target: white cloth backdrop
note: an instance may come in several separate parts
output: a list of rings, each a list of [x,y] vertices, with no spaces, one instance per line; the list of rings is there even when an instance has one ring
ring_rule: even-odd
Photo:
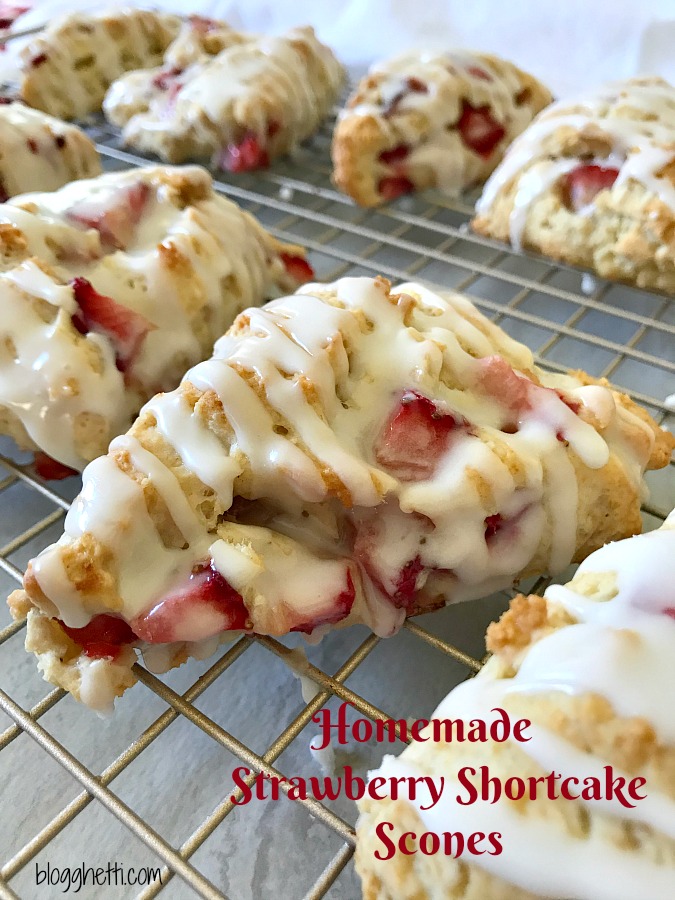
[[[198,12],[226,19],[235,26],[274,32],[295,24],[311,23],[346,63],[359,68],[377,58],[414,46],[463,47],[490,51],[506,56],[545,80],[558,95],[565,95],[586,85],[639,73],[658,74],[675,81],[675,0],[473,0],[198,0],[192,3],[175,0],[156,0],[155,5],[179,12]],[[34,9],[21,23],[37,23],[65,10],[119,6],[119,1],[93,3],[88,0],[34,0]]]

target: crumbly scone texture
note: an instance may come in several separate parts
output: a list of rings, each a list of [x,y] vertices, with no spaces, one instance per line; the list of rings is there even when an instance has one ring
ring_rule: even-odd
[[[72,181],[97,175],[101,172],[100,158],[92,141],[82,130],[44,113],[17,103],[0,105],[0,202],[27,191],[52,191]]]
[[[471,226],[477,233],[597,272],[600,276],[645,288],[675,294],[675,88],[658,78],[638,78],[607,85],[586,97],[558,102],[544,112],[513,144],[506,157],[487,184]]]
[[[404,800],[360,800],[357,829],[356,868],[361,878],[364,900],[531,900],[553,894],[532,893],[489,872],[467,854],[458,859],[439,853],[433,856],[396,854],[384,862],[374,856],[383,850],[375,830],[380,822],[392,822],[395,828],[387,833],[394,842],[406,831],[419,835],[427,830],[417,810]],[[500,695],[512,721],[524,717],[577,749],[630,776],[646,777],[650,794],[659,793],[672,802],[675,797],[675,746],[664,744],[649,721],[639,716],[620,716],[606,698],[596,693],[573,693],[536,690]],[[605,815],[596,807],[538,795],[536,802],[499,800],[516,808],[536,832],[537,822],[594,848],[598,860],[611,846],[635,862],[640,861],[675,872],[675,841],[647,824],[615,815]],[[487,646],[493,655],[477,678],[494,681],[513,679],[532,648],[541,640],[577,622],[560,604],[536,595],[518,596],[511,602],[510,609],[487,631]],[[547,773],[514,741],[503,743],[412,743],[400,757],[417,773],[445,777],[465,766],[488,766],[490,774],[504,781],[512,776],[537,778]],[[568,586],[572,591],[599,602],[611,600],[617,592],[615,572],[578,574]],[[447,822],[447,829],[456,830],[458,822]],[[663,527],[675,528],[674,520]]]
[[[111,83],[126,71],[160,64],[166,50],[179,31],[181,21],[179,17],[154,11],[130,8],[110,9],[95,14],[75,13],[59,17],[21,50],[20,98],[28,105],[63,119],[80,118],[99,110],[106,92]]]
[[[362,206],[375,206],[387,199],[387,185],[409,182],[407,190],[437,187],[454,194],[486,180],[501,159],[508,145],[552,99],[550,91],[535,78],[507,61],[491,55],[457,51],[441,55],[424,52],[410,53],[375,66],[361,81],[338,119],[332,142],[333,178],[336,185]]]
[[[101,615],[121,616],[142,637],[138,645],[162,670],[212,650],[229,629],[275,634],[363,622],[385,634],[400,626],[404,618],[454,600],[478,597],[525,575],[563,567],[606,541],[638,532],[642,469],[667,464],[674,441],[627,397],[584,375],[554,376],[538,370],[528,349],[510,338],[459,295],[437,295],[415,284],[393,289],[383,279],[346,279],[333,285],[311,285],[294,295],[240,315],[208,361],[190,371],[177,391],[153,398],[127,435],[85,471],[82,499],[69,518],[68,536],[33,560],[9,605],[17,618],[29,612],[27,640],[47,678],[94,706],[78,685],[92,664],[83,653],[64,660],[54,652],[43,619],[64,616],[78,629]],[[428,452],[446,458],[434,432],[437,420],[464,442],[465,452],[453,466],[419,474],[398,428],[422,428]],[[541,465],[532,454],[541,439],[538,405],[549,422],[551,463]],[[118,659],[106,669],[110,680],[99,701],[104,704],[125,687]],[[524,453],[516,448],[532,414],[538,443]],[[205,600],[216,576],[227,612]],[[455,559],[453,574],[447,552],[464,541],[463,562]],[[140,553],[149,576],[139,581],[134,561]],[[522,403],[522,425],[511,424],[514,404]],[[413,548],[392,538],[402,531],[413,539]],[[218,575],[205,575],[205,558],[217,567]],[[503,526],[505,544],[489,543]],[[100,678],[110,659],[95,660]],[[411,383],[438,404],[411,392]],[[589,445],[601,454],[597,460],[586,455]]]
[[[129,73],[111,86],[104,103],[105,116],[121,129],[125,143],[143,152],[153,153],[168,162],[181,162],[188,159],[211,158],[215,165],[238,171],[264,166],[273,158],[290,150],[314,132],[336,101],[344,76],[344,70],[330,49],[318,40],[312,28],[294,28],[280,37],[265,37],[227,32],[222,42],[223,50],[200,43],[201,53],[169,53],[163,67]]]
[[[281,257],[302,261],[302,249],[277,242],[249,214],[214,192],[210,175],[198,167],[173,168],[160,166],[103,175],[94,179],[77,181],[53,193],[21,195],[4,205],[0,237],[0,293],[4,315],[0,330],[0,432],[11,435],[21,447],[41,451],[76,469],[105,452],[112,437],[125,431],[144,401],[160,389],[173,389],[189,366],[209,355],[214,341],[244,307],[298,286]],[[70,126],[64,126],[68,141]]]

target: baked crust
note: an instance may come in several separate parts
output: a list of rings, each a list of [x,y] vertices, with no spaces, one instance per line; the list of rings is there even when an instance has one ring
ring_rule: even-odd
[[[179,31],[181,21],[179,17],[148,10],[128,8],[119,10],[111,9],[95,14],[75,13],[58,17],[41,33],[21,50],[21,68],[20,98],[28,105],[62,119],[81,118],[100,109],[106,91],[112,82],[126,71],[159,64],[171,42]]]
[[[66,616],[68,627],[82,628],[101,615],[121,617],[129,624],[149,664],[164,669],[210,651],[237,630],[279,635],[295,630],[307,633],[362,622],[385,636],[398,628],[406,616],[433,609],[449,601],[476,598],[528,574],[560,569],[604,542],[640,530],[641,471],[665,464],[675,441],[629,400],[589,378],[546,374],[535,366],[530,352],[488,321],[461,295],[439,296],[416,284],[393,289],[382,279],[345,279],[335,284],[307,286],[296,295],[241,314],[216,346],[214,358],[191,370],[177,391],[153,398],[131,429],[85,471],[83,492],[69,521],[68,536],[32,561],[22,589],[9,598],[15,616],[33,608],[28,641],[43,657],[49,648],[31,635],[42,617]],[[427,455],[441,454],[420,476],[416,455],[406,462],[407,440],[421,428]],[[464,450],[438,445],[434,428],[449,429]],[[64,684],[59,667],[42,661],[43,670]],[[68,663],[74,673],[86,662],[84,651]],[[134,559],[144,559],[143,579],[137,578]],[[74,696],[83,699],[72,676],[66,682]],[[542,445],[541,416],[549,435]],[[110,691],[96,701],[108,705]],[[115,680],[113,695],[125,686]]]
[[[567,586],[568,592],[597,603],[624,604],[625,616],[633,615],[635,631],[628,630],[625,617],[600,619],[604,633],[586,630],[585,618],[578,618],[557,599],[562,595],[551,588],[546,597],[518,595],[502,618],[488,628],[487,644],[493,655],[458,707],[453,706],[453,696],[467,690],[460,685],[435,712],[434,717],[453,717],[463,708],[462,719],[481,715],[481,689],[494,689],[485,696],[508,711],[512,721],[525,717],[543,734],[563,740],[559,756],[540,766],[526,743],[413,743],[402,753],[396,775],[406,774],[446,776],[448,793],[454,791],[454,776],[463,766],[488,766],[490,775],[499,779],[541,777],[553,769],[562,777],[571,774],[567,748],[583,753],[582,776],[591,775],[595,765],[609,765],[626,777],[645,777],[648,796],[669,801],[675,800],[675,747],[665,739],[649,716],[620,714],[604,694],[586,691],[578,685],[553,691],[548,684],[565,681],[564,663],[556,656],[547,682],[545,652],[538,655],[538,668],[532,669],[534,647],[555,647],[554,639],[567,629],[576,627],[579,643],[575,654],[584,654],[589,639],[599,646],[595,667],[618,665],[607,652],[613,641],[626,641],[627,665],[631,648],[648,647],[651,632],[638,611],[652,590],[648,579],[644,590],[623,587],[628,595],[621,599],[621,583],[639,583],[634,567],[641,557],[627,540],[624,544],[630,560],[625,572],[605,571],[603,563],[586,560],[591,571],[581,571]],[[495,872],[514,873],[514,881],[491,871],[480,856],[406,855],[399,853],[384,862],[374,855],[384,851],[375,829],[385,821],[395,826],[386,834],[394,843],[405,831],[420,835],[430,828],[413,804],[403,800],[366,800],[359,802],[360,815],[357,827],[356,866],[363,883],[363,896],[369,900],[527,900],[560,895],[555,887],[560,871],[571,864],[566,849],[602,864],[612,852],[618,880],[625,879],[623,896],[635,896],[633,867],[643,866],[645,895],[666,897],[662,886],[668,881],[675,886],[675,840],[649,822],[649,812],[608,810],[600,804],[547,798],[543,791],[535,800],[512,801],[502,798],[482,813],[485,829],[497,827],[499,806],[508,806],[532,836],[532,845],[504,828],[501,838],[505,849],[521,860],[542,849],[538,881],[545,887],[535,892],[525,888],[532,867],[501,863]],[[462,808],[451,803],[443,808],[444,826],[451,831],[463,830]],[[658,564],[648,545],[664,537],[661,531],[638,538],[651,565]],[[597,896],[579,882],[566,890],[576,896]],[[530,662],[527,677],[535,680],[521,688],[517,673]],[[539,844],[534,834],[547,832],[557,846]],[[652,893],[649,877],[660,878],[660,889]],[[386,764],[370,776],[393,774]],[[645,673],[644,692],[656,690]],[[672,515],[663,528],[671,532],[675,525]],[[664,543],[659,552],[673,555]],[[573,655],[568,666],[574,671]]]
[[[562,101],[547,109],[515,143],[486,186],[471,227],[478,233],[581,267],[592,269],[603,277],[650,289],[675,293],[675,239],[673,193],[675,185],[675,89],[660,78],[637,78],[610,84],[579,100]]]
[[[273,157],[287,153],[316,130],[336,101],[345,73],[330,49],[318,41],[312,28],[306,27],[293,29],[280,37],[262,37],[229,31],[212,47],[201,42],[188,53],[170,48],[163,66],[130,73],[112,85],[103,104],[107,119],[120,128],[126,144],[170,162],[209,158],[213,164],[236,172],[266,166]]]
[[[214,341],[243,308],[298,285],[299,280],[287,267],[287,263],[308,267],[301,248],[276,242],[250,215],[214,192],[210,175],[200,168],[149,167],[71,183],[55,193],[21,195],[4,205],[0,241],[0,290],[4,318],[0,328],[0,432],[11,435],[22,448],[40,450],[74,469],[105,452],[112,437],[125,431],[143,403],[159,389],[172,389],[189,366],[208,356]]]
[[[439,187],[451,193],[457,193],[485,180],[499,162],[507,146],[552,99],[549,91],[532,76],[506,61],[495,56],[462,52],[448,54],[410,53],[378,65],[360,82],[337,123],[332,143],[333,179],[336,185],[362,206],[372,206],[382,203],[386,198],[381,189],[383,180],[408,179],[416,190]],[[479,114],[484,127],[486,114],[493,128],[501,127],[480,152],[468,145],[462,135],[469,134],[463,114],[467,104]],[[391,163],[380,159],[382,153],[392,155]]]

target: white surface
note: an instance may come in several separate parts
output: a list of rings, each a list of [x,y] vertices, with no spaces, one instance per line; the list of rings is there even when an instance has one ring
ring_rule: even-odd
[[[155,4],[176,12],[198,12],[223,18],[237,26],[274,33],[295,24],[311,23],[347,64],[358,66],[412,46],[465,47],[502,54],[545,80],[559,96],[592,83],[643,73],[656,73],[675,81],[675,56],[672,51],[675,36],[675,4],[670,0],[596,0],[595,4],[584,0],[470,0],[425,0],[424,4],[411,0],[293,0],[201,0],[190,3],[179,0],[160,0]],[[21,25],[35,24],[67,9],[102,9],[108,4],[87,0],[38,0],[33,11],[21,19]]]

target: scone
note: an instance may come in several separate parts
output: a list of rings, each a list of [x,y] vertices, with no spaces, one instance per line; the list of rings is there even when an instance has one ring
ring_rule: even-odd
[[[424,790],[418,799],[367,799],[359,803],[356,862],[366,900],[531,900],[542,898],[589,900],[668,900],[675,896],[675,609],[675,513],[659,530],[603,547],[588,558],[568,585],[549,588],[544,596],[517,597],[499,622],[488,629],[488,646],[494,655],[478,676],[454,689],[431,718],[463,723],[466,736],[471,719],[492,723],[504,709],[513,723],[525,719],[532,723],[505,741],[449,741],[430,724],[398,759],[388,755],[370,778],[430,777],[444,788],[438,803],[429,810]],[[499,782],[501,796],[495,803],[496,784],[484,788],[484,769]],[[464,838],[463,854],[457,858],[457,832]],[[478,838],[475,855],[466,849],[473,834]],[[414,856],[396,850],[401,839]],[[446,856],[444,834],[454,835]],[[422,843],[439,851],[426,856]]]
[[[574,99],[561,101],[547,109],[513,145],[485,187],[472,225],[478,233],[576,265],[593,269],[601,276],[671,293],[675,290],[675,88],[660,78],[637,78],[607,85]]]
[[[276,156],[287,153],[316,130],[335,102],[343,79],[343,69],[328,47],[319,42],[311,28],[297,28],[280,37],[253,37],[243,35],[215,56],[204,55],[187,67],[171,65],[145,72],[135,72],[114,84],[105,99],[104,112],[110,121],[123,129],[122,135],[126,144],[142,152],[152,153],[169,162],[181,162],[190,159],[209,159],[214,166],[234,172],[246,171],[266,166]]]
[[[51,191],[77,179],[92,177],[101,172],[100,158],[93,143],[78,127],[63,122],[46,114],[18,103],[0,104],[0,202],[4,202],[11,197],[27,191]]]
[[[502,158],[506,147],[552,99],[549,92],[538,80],[506,61],[491,55],[455,51],[446,53],[411,52],[374,66],[356,89],[339,118],[333,137],[332,153],[335,184],[362,206],[373,206],[415,190],[436,187],[453,194],[485,180]]]
[[[169,45],[178,33],[181,22],[179,17],[148,10],[111,8],[98,13],[75,13],[55,18],[46,29],[30,41],[21,51],[20,98],[28,105],[64,119],[80,118],[99,110],[106,92],[111,83],[126,71],[160,64]]]
[[[179,389],[152,398],[126,436],[114,440],[108,454],[86,467],[82,492],[67,516],[64,536],[29,564],[23,588],[9,599],[15,617],[28,614],[27,647],[37,653],[44,675],[90,706],[105,708],[134,681],[135,648],[141,649],[150,668],[162,670],[210,652],[232,631],[279,635],[294,631],[319,636],[332,626],[364,623],[383,636],[394,633],[409,615],[484,595],[527,574],[558,571],[610,539],[639,531],[643,469],[666,464],[674,441],[628,398],[581,374],[565,376],[540,371],[527,348],[511,339],[458,294],[439,295],[412,283],[393,289],[383,279],[347,278],[330,285],[310,285],[291,296],[242,313],[216,346],[213,358],[188,371]]]
[[[312,274],[301,249],[280,244],[235,204],[214,193],[210,176],[201,168],[150,167],[75,182],[53,193],[21,195],[0,208],[0,433],[10,434],[22,447],[41,451],[68,467],[79,468],[106,450],[110,439],[126,430],[143,403],[157,391],[175,388],[187,367],[210,355],[215,340],[243,308],[293,288]]]

